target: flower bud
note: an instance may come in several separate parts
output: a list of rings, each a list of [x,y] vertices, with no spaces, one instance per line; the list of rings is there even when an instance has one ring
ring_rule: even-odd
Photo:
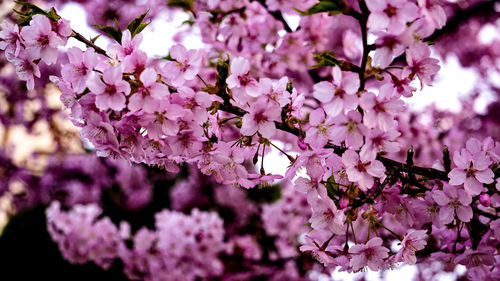
[[[340,210],[341,209],[345,209],[349,204],[349,197],[347,195],[343,195],[340,200],[339,203]]]
[[[298,141],[298,147],[303,150],[307,150],[307,145],[302,138],[299,138]]]
[[[486,207],[489,207],[490,205],[491,199],[490,201],[490,196],[488,194],[484,193],[479,196],[479,200],[481,204],[482,205]]]

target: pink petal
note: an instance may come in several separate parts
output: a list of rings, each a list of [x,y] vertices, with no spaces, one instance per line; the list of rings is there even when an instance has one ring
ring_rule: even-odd
[[[447,224],[453,221],[454,211],[454,209],[447,207],[442,207],[439,212],[439,219],[445,224]]]
[[[310,113],[309,118],[309,122],[311,126],[317,126],[323,122],[325,118],[325,114],[323,110],[324,109],[318,108]]]
[[[263,122],[259,124],[258,129],[259,133],[265,138],[270,138],[274,136],[276,129],[275,125],[273,121],[269,121],[267,122]]]
[[[432,197],[436,203],[440,205],[441,206],[447,206],[450,201],[450,199],[446,196],[444,192],[440,190],[437,190],[432,192]]]
[[[487,169],[483,171],[476,171],[474,175],[477,180],[482,183],[489,184],[493,183],[494,174],[492,170],[491,169]]]
[[[344,152],[342,156],[342,161],[345,165],[349,167],[353,167],[357,165],[359,160],[359,155],[353,150],[348,150]]]
[[[459,168],[454,168],[456,169],[451,170],[448,176],[450,179],[449,184],[454,185],[459,185],[464,183],[466,178],[466,174],[464,170]]]
[[[249,61],[242,57],[238,57],[231,62],[231,73],[233,74],[240,75],[248,73],[250,66]]]
[[[472,195],[477,195],[481,193],[484,188],[483,189],[483,184],[478,181],[473,177],[469,177],[465,180],[464,185],[464,187],[467,192]]]
[[[463,222],[468,222],[472,219],[473,215],[473,212],[471,207],[469,206],[458,206],[456,210],[458,218]]]
[[[322,81],[322,82],[315,84],[314,87],[313,96],[321,102],[323,103],[327,103],[328,102],[333,98],[335,89],[331,83],[326,81]]]
[[[383,164],[380,161],[376,160],[375,160],[371,162],[371,163],[367,168],[367,172],[371,175],[375,177],[383,177],[385,173],[385,168]]]
[[[332,101],[327,104],[324,105],[325,112],[326,112],[329,117],[334,117],[341,113],[343,109],[343,100],[339,98],[335,97],[334,97]]]
[[[349,72],[344,75],[344,78],[342,82],[343,89],[344,89],[346,93],[351,95],[356,93],[358,89],[360,84],[359,77],[356,73]]]

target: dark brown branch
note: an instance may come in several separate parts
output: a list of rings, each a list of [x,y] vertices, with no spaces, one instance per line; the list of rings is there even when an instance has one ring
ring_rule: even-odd
[[[357,17],[360,25],[363,45],[363,53],[362,60],[359,73],[360,85],[358,90],[360,91],[365,88],[365,73],[368,59],[368,55],[372,48],[368,47],[367,36],[367,22],[369,14],[370,13],[364,1],[359,1],[362,14]]]
[[[446,172],[431,168],[426,168],[407,164],[390,159],[378,155],[377,159],[382,162],[385,166],[389,166],[403,172],[416,174],[419,175],[424,176],[430,179],[437,179],[441,180],[448,181],[449,179]]]
[[[288,24],[280,11],[269,11],[268,9],[269,14],[273,16],[274,18],[282,23],[284,27],[287,32],[291,32],[293,31]],[[264,3],[267,1],[263,0],[251,0],[251,2],[256,1],[260,3],[263,7],[267,9],[267,5]]]
[[[489,213],[479,209],[475,208],[474,207],[473,212],[478,214],[479,215],[486,217],[493,220],[499,219],[499,216],[494,214]]]
[[[109,58],[109,57],[106,53],[106,51],[96,45],[78,33],[73,30],[73,32],[71,36],[72,37],[79,41],[84,43],[85,44],[89,47],[93,48],[96,52],[105,56]]]
[[[389,167],[400,172],[404,172],[424,176],[430,179],[437,179],[441,180],[448,181],[449,179],[446,172],[431,168],[426,168],[400,162],[378,155],[377,159],[382,162],[384,166]],[[219,109],[226,112],[231,113],[238,116],[242,116],[247,113],[245,110],[233,106],[229,103],[225,103],[221,105],[220,104]],[[290,128],[287,124],[279,122],[275,122],[276,128],[283,131],[290,133],[297,136],[301,135],[299,129],[295,128]],[[329,149],[333,149],[337,155],[342,155],[346,150],[346,148],[329,143],[324,147]]]

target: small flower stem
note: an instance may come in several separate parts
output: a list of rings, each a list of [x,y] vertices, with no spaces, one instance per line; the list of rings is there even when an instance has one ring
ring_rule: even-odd
[[[323,244],[320,249],[323,251],[327,248],[331,240],[334,238],[335,234],[333,233]]]
[[[352,221],[351,220],[350,224],[352,232],[354,243],[357,244],[357,240],[356,238],[354,229]]]
[[[463,225],[460,220],[457,217],[457,236],[455,241],[453,245],[453,250],[454,254],[456,252],[456,248],[457,244],[461,239],[461,231],[463,227],[464,223]]]
[[[372,222],[373,221],[369,220],[369,224],[368,228],[367,241],[366,239],[367,243],[370,239],[371,230],[372,226]]]
[[[344,251],[347,251],[349,249],[348,242],[348,241],[349,225],[347,225],[346,232],[345,236],[346,236],[345,242]]]
[[[399,235],[395,233],[395,232],[388,228],[379,221],[376,221],[377,223],[378,224],[389,232],[401,241],[404,239]]]
[[[269,144],[276,148],[279,151],[286,156],[289,160],[289,161],[293,163],[295,160],[292,156],[288,154],[281,149],[271,142],[269,140]]]
[[[209,86],[202,77],[198,74],[197,75],[197,76],[205,86],[205,87],[209,88]]]
[[[261,166],[260,171],[261,175],[265,175],[264,165],[264,161],[265,151],[266,144],[264,142],[262,152]]]

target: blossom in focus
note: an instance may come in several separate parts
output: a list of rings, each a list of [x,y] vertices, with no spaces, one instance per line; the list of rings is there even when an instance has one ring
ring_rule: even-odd
[[[429,238],[425,230],[411,230],[406,234],[401,242],[402,248],[398,252],[396,256],[396,260],[404,259],[405,262],[409,264],[415,264],[417,260],[415,254],[415,252],[423,249],[427,243],[426,239]]]
[[[101,110],[105,110],[110,109],[118,111],[124,109],[126,100],[125,95],[130,94],[130,85],[122,79],[122,71],[120,67],[113,67],[111,66],[103,71],[102,80],[100,75],[94,74],[87,80],[87,86],[90,90],[90,91],[96,95],[96,106]]]
[[[389,256],[388,252],[390,251],[386,247],[382,246],[383,240],[378,237],[374,237],[365,244],[357,244],[349,248],[349,252],[352,256],[350,261],[350,265],[354,271],[358,271],[364,267],[367,266],[372,270],[376,271],[382,268],[384,261],[384,259]]]

